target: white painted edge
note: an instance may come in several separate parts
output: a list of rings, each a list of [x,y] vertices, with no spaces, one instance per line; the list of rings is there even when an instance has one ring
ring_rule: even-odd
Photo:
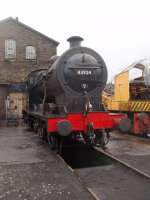
[[[92,196],[95,200],[101,200],[94,192],[91,188],[87,187],[86,188],[88,191]]]

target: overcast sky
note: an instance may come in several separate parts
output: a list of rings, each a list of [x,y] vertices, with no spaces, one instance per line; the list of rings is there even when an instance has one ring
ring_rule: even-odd
[[[20,21],[30,26],[52,38],[60,42],[58,49],[58,53],[61,54],[68,46],[66,39],[73,35],[79,35],[85,39],[83,45],[92,48],[99,52],[104,59],[107,65],[109,74],[109,79],[120,70],[135,61],[143,58],[150,57],[150,0],[24,0],[1,0],[0,5],[0,20],[12,16],[13,18],[18,17]]]

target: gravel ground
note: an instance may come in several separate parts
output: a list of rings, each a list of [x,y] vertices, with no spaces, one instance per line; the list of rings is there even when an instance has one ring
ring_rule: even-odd
[[[74,176],[70,174],[64,165],[60,162],[48,162],[46,163],[40,163],[24,164],[4,165],[0,167],[0,199],[6,199],[15,200],[19,199],[28,200],[42,200],[40,199],[47,200],[49,199],[54,200],[64,200],[87,199],[91,199],[87,193],[83,189],[79,183]]]
[[[25,131],[25,128],[1,128],[0,133],[0,200],[48,200],[46,199],[55,200],[62,200],[93,199],[89,193],[84,189],[77,177],[74,176],[68,169],[65,164],[56,157],[55,154],[50,151],[47,144],[41,142],[37,135],[33,133]]]
[[[64,163],[57,158],[54,153],[49,150],[48,145],[42,142],[34,133],[26,131],[25,128],[14,128],[1,128],[0,133],[0,200],[44,200],[51,199],[58,200],[93,199],[87,191],[83,187],[79,179],[70,172]],[[121,168],[119,164],[112,163],[105,165],[80,169],[75,169],[81,177],[81,179],[86,186],[91,188],[102,200],[134,200],[149,200],[150,194],[150,184],[148,180],[142,177],[135,176],[134,172]],[[107,151],[137,168],[145,172],[150,174],[150,140],[143,139],[117,133],[113,133],[110,142],[107,147]]]

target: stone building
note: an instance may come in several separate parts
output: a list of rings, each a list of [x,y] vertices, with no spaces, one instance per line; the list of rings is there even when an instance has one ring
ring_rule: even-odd
[[[0,119],[6,118],[7,110],[6,99],[11,96],[15,99],[20,99],[18,103],[17,102],[13,102],[13,106],[21,112],[23,104],[23,99],[25,94],[24,89],[24,85],[23,83],[25,78],[29,73],[35,69],[42,68],[47,68],[48,64],[49,58],[57,53],[57,47],[59,43],[53,39],[50,38],[28,26],[18,21],[18,18],[14,19],[10,17],[1,21],[0,22]],[[18,109],[15,104],[19,105]],[[10,101],[9,106],[10,108],[10,104],[12,101]]]

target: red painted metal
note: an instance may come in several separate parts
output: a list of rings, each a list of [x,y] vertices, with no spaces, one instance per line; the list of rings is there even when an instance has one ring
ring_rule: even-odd
[[[139,117],[139,113],[134,113],[133,124],[133,133],[136,135],[146,134],[150,134],[150,114],[147,114],[145,118],[144,117],[142,121]]]
[[[94,129],[98,129],[105,128],[105,129],[110,128],[110,129],[116,127],[121,119],[126,116],[123,114],[113,114],[105,112],[90,112],[85,116],[81,113],[76,113],[72,114],[72,113],[69,114],[65,117],[53,118],[49,118],[47,124],[47,130],[49,133],[53,132],[57,132],[57,122],[61,121],[62,120],[67,120],[71,123],[72,127],[72,131],[81,131],[86,132],[87,126],[87,124],[92,123]]]
[[[134,113],[133,120],[133,133],[136,135],[140,134],[140,130],[139,123],[138,113]]]

